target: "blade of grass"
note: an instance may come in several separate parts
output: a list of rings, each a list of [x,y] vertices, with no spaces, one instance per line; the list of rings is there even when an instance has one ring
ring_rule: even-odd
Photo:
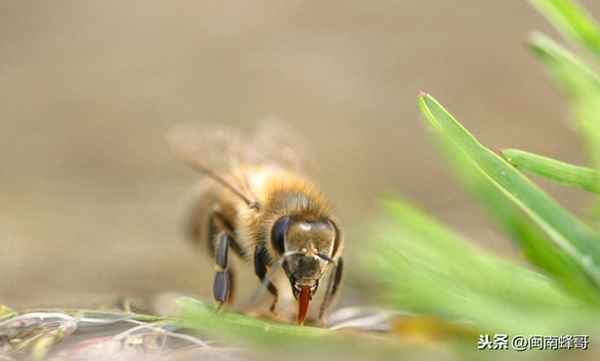
[[[579,59],[571,52],[547,36],[537,32],[533,32],[530,37],[528,44],[533,53],[546,65],[552,76],[554,76],[563,90],[570,96],[584,96],[586,91],[592,89],[600,87],[600,77],[585,63]]]
[[[444,155],[456,175],[468,191],[473,194],[495,222],[505,231],[520,248],[527,259],[545,273],[552,276],[564,288],[589,303],[599,307],[600,303],[599,292],[594,282],[582,272],[580,272],[580,267],[554,243],[549,238],[540,227],[533,223],[526,213],[522,210],[509,198],[499,191],[496,187],[478,168],[476,164],[458,147],[444,137],[433,137],[440,148],[440,153]]]
[[[600,172],[590,168],[586,167],[577,166],[550,158],[524,151],[515,149],[508,149],[501,152],[507,161],[516,167],[526,172],[541,176],[568,186],[576,187],[591,192],[600,193]]]
[[[416,209],[401,201],[389,201],[385,203],[389,222],[376,224],[371,234],[375,234],[373,253],[367,260],[370,273],[377,273],[382,284],[381,291],[389,302],[395,307],[472,323],[481,330],[488,331],[543,333],[551,331],[560,332],[588,327],[592,312],[562,290],[550,279],[540,274],[497,258],[481,250]]]
[[[560,206],[540,189],[499,156],[482,145],[431,96],[424,94],[419,97],[419,105],[424,116],[438,133],[442,137],[462,151],[472,162],[472,166],[483,175],[495,188],[526,213],[550,238],[538,240],[547,243],[551,240],[565,257],[569,258],[580,268],[571,270],[574,275],[582,272],[593,281],[597,288],[600,287],[600,235],[595,232],[565,209]],[[544,249],[547,244],[542,244],[539,249]]]
[[[409,252],[417,258],[407,257],[409,262],[419,263],[419,259],[428,258],[421,266],[447,275],[450,281],[455,282],[459,281],[463,286],[473,289],[478,293],[489,295],[493,299],[515,304],[525,308],[561,307],[579,305],[580,302],[563,292],[551,279],[538,273],[503,260],[484,251],[471,242],[405,202],[395,200],[384,203],[387,213],[394,223],[383,226],[385,237],[397,243],[390,250],[395,249],[406,256]],[[385,258],[385,252],[379,252]]]
[[[580,4],[571,0],[530,0],[530,3],[541,13],[567,38],[585,47],[596,55],[600,55],[600,29],[595,21]]]
[[[301,338],[317,340],[321,338],[333,337],[334,333],[326,329],[311,327],[300,327],[293,325],[272,323],[249,317],[237,313],[221,312],[217,312],[215,308],[203,302],[187,297],[182,297],[176,300],[178,315],[179,325],[186,328],[197,329],[208,331],[218,335],[232,335],[239,334],[244,336],[239,339],[247,339],[255,341],[258,343],[265,342],[270,342],[270,340],[280,340]]]
[[[588,66],[559,44],[542,34],[535,33],[530,37],[529,44],[534,53],[543,63],[559,87],[568,97],[580,130],[586,138],[588,150],[595,168],[600,168],[600,77]]]
[[[180,327],[208,335],[230,343],[242,345],[265,351],[284,351],[289,355],[296,355],[307,356],[312,352],[321,355],[353,355],[353,359],[361,355],[370,359],[389,359],[392,354],[411,352],[411,348],[404,344],[399,343],[394,339],[377,338],[371,337],[367,334],[338,331],[315,327],[270,322],[236,313],[224,312],[217,312],[215,308],[203,302],[187,297],[182,297],[176,300],[177,308],[176,324]]]
[[[2,304],[0,304],[0,320],[10,317],[15,314],[15,311],[14,311],[10,308]]]

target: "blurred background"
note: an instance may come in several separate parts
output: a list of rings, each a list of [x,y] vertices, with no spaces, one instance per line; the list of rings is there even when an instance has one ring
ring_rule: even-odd
[[[419,89],[433,94],[487,145],[493,148],[516,147],[575,163],[584,162],[582,145],[570,122],[566,106],[525,46],[525,40],[532,29],[557,34],[525,1],[346,1],[342,2],[290,1],[73,1],[32,2],[11,0],[0,2],[0,272],[0,302],[17,308],[39,306],[89,306],[107,302],[118,296],[144,296],[171,291],[206,297],[210,294],[211,265],[183,240],[178,228],[184,203],[199,176],[175,159],[163,138],[167,130],[178,124],[226,124],[248,130],[268,116],[283,119],[303,138],[317,162],[316,177],[335,204],[346,231],[348,252],[356,251],[358,230],[378,213],[380,195],[394,191],[411,200],[483,245],[512,258],[517,254],[452,178],[428,138],[415,104]],[[576,212],[586,212],[585,194],[543,182],[548,191]],[[593,14],[600,15],[600,2],[581,1]]]

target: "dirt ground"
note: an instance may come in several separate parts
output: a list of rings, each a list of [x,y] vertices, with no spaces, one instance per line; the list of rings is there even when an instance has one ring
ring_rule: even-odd
[[[362,226],[378,213],[380,194],[394,192],[410,199],[489,248],[511,257],[516,253],[486,220],[480,209],[460,190],[430,143],[414,102],[419,89],[432,93],[486,144],[494,148],[517,147],[578,163],[585,161],[581,143],[569,119],[566,106],[524,44],[530,30],[542,30],[559,37],[524,1],[356,1],[334,2],[300,1],[231,2],[205,1],[62,1],[42,2],[7,0],[0,4],[0,239],[0,302],[16,307],[65,305],[82,306],[105,302],[117,296],[140,296],[169,291],[207,296],[212,267],[185,242],[178,231],[182,206],[198,176],[174,158],[164,140],[165,131],[179,123],[226,124],[248,129],[265,117],[278,116],[305,139],[318,163],[317,178],[332,199],[347,230],[347,251],[352,253],[369,244],[358,239]],[[582,194],[542,184],[562,202],[581,213],[588,204]],[[600,17],[600,2],[584,1]],[[352,302],[354,293],[349,288],[345,302]],[[348,263],[350,278],[357,269]]]

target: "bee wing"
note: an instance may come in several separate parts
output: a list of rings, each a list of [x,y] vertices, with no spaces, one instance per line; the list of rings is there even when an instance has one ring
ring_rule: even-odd
[[[231,171],[239,169],[242,165],[259,166],[269,166],[304,173],[308,167],[308,162],[299,154],[306,153],[306,149],[296,135],[281,123],[272,118],[264,121],[252,132],[243,132],[238,129],[224,126],[200,127],[193,124],[183,124],[175,127],[167,133],[167,140],[177,155],[192,167],[209,176],[234,192],[248,203],[253,203],[253,197],[248,188],[248,181],[243,173]]]
[[[310,164],[308,150],[301,138],[291,129],[275,119],[269,119],[262,122],[256,129],[250,141],[247,145],[249,149],[244,150],[246,157],[245,161],[251,164],[269,165],[301,173],[307,172]]]

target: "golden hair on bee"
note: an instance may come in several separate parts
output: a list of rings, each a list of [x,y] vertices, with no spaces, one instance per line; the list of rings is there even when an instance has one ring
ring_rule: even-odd
[[[331,211],[331,206],[329,202],[321,192],[311,183],[305,180],[292,177],[272,178],[267,188],[269,189],[267,200],[266,198],[264,207],[278,213],[284,212],[291,213],[312,215],[317,217],[328,216]]]
[[[329,203],[320,191],[318,191],[314,185],[306,180],[292,175],[288,173],[283,174],[279,173],[269,177],[264,187],[264,191],[260,205],[260,210],[259,214],[252,214],[247,221],[252,221],[258,223],[253,226],[254,230],[270,228],[265,226],[272,225],[278,217],[284,216],[305,217],[311,219],[317,219],[329,216],[331,207]],[[265,238],[266,230],[253,237],[258,241]]]

